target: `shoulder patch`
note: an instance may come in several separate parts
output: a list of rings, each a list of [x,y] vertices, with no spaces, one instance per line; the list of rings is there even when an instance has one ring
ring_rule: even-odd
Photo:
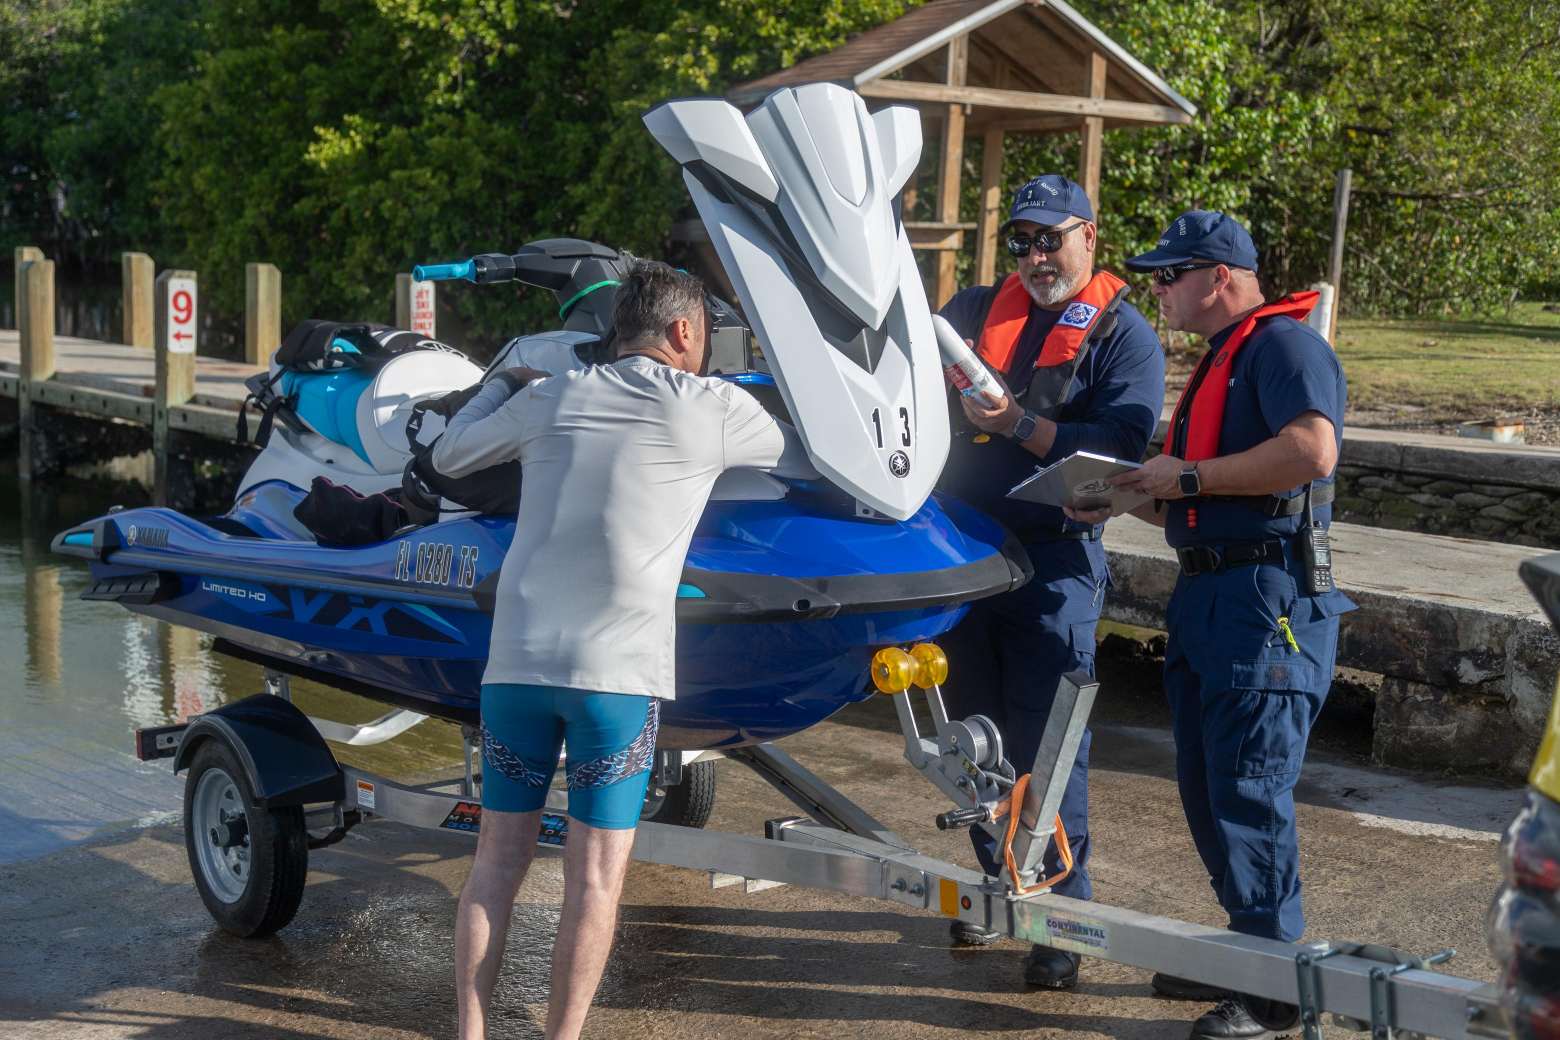
[[[1069,305],[1058,320],[1057,324],[1078,328],[1088,328],[1090,324],[1099,311],[1099,307],[1080,301],[1076,301]]]

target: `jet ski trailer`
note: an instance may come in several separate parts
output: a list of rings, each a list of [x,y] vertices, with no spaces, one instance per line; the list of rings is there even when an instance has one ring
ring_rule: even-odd
[[[643,822],[633,850],[639,860],[711,871],[716,883],[793,884],[876,898],[988,927],[1015,938],[1228,987],[1271,1002],[1255,1010],[1280,1029],[1297,1020],[1314,1040],[1328,1011],[1383,1040],[1400,1031],[1451,1038],[1504,1035],[1493,988],[1427,970],[1431,962],[1374,946],[1281,943],[1053,895],[1041,873],[1058,805],[1097,687],[1083,676],[1064,677],[1035,762],[1011,764],[989,719],[949,719],[940,692],[948,662],[930,640],[956,623],[964,603],[1017,581],[990,521],[931,496],[948,450],[947,410],[929,310],[894,201],[921,154],[918,116],[900,107],[869,114],[860,98],[831,84],[780,90],[747,117],[719,99],[672,101],[645,117],[649,130],[676,160],[815,468],[855,504],[851,513],[814,516],[787,488],[739,506],[812,542],[857,542],[876,525],[943,552],[967,553],[994,565],[992,581],[935,600],[915,630],[862,616],[856,669],[833,690],[791,679],[814,662],[803,653],[776,656],[760,684],[712,691],[710,716],[670,747],[692,753],[725,730],[717,753],[752,768],[804,814],[766,822],[762,837]],[[325,739],[361,744],[391,737],[411,719],[393,714],[364,728],[313,722],[291,703],[287,671],[312,662],[323,672],[350,651],[359,663],[393,654],[398,634],[388,630],[370,644],[336,650],[277,643],[266,691],[174,726],[137,733],[137,753],[188,770],[184,818],[187,849],[201,898],[222,927],[244,936],[272,933],[292,919],[303,897],[310,849],[330,844],[370,817],[469,833],[481,826],[479,789],[468,726],[465,775],[451,789],[408,786],[337,763]],[[811,724],[860,696],[868,674],[879,692],[893,697],[908,762],[952,800],[938,826],[986,828],[1005,848],[1005,873],[997,879],[927,857],[768,741]],[[100,574],[103,596],[155,615],[198,578],[236,612],[225,623],[232,638],[250,638],[271,609],[258,556],[247,579],[222,577],[237,555],[261,551],[266,537],[235,537],[204,557],[212,570],[165,574],[175,516],[114,514],[60,536],[55,547],[128,572]],[[786,555],[754,539],[741,512],[724,522],[750,550],[751,572],[785,574]],[[397,474],[400,446],[364,437],[365,475]],[[822,632],[835,615],[798,600],[783,632]],[[567,842],[568,821],[551,801],[540,843],[553,851]],[[394,395],[366,399],[368,432],[389,429]],[[686,761],[676,754],[658,756],[655,784],[674,784]],[[919,689],[933,729],[925,736],[909,703]],[[298,465],[255,487],[297,487]],[[346,594],[383,592],[383,574]],[[866,570],[872,578],[908,567],[884,568],[875,556]],[[892,606],[921,608],[911,587]],[[333,552],[291,540],[285,552]],[[674,706],[694,712],[698,700],[679,694]],[[179,623],[212,622],[197,609]],[[915,518],[942,526],[916,533]]]
[[[723,756],[751,769],[801,810],[802,815],[767,820],[761,837],[643,821],[635,834],[634,860],[709,872],[712,887],[742,885],[748,893],[788,884],[876,899],[978,925],[1015,939],[1225,987],[1258,997],[1253,1010],[1271,1029],[1302,1031],[1306,1040],[1319,1040],[1326,1013],[1331,1025],[1389,1040],[1395,1033],[1458,1039],[1510,1036],[1496,987],[1429,970],[1452,956],[1450,949],[1424,958],[1378,945],[1327,942],[1287,943],[1051,894],[1041,862],[1098,685],[1081,673],[1063,677],[1031,772],[1019,779],[989,719],[949,719],[939,690],[949,664],[939,648],[926,643],[881,651],[872,664],[878,692],[892,697],[904,740],[904,759],[950,798],[952,806],[934,821],[940,829],[984,827],[1002,842],[1007,869],[997,878],[919,854],[907,841],[780,749],[766,742],[728,750]],[[222,928],[243,936],[264,936],[286,925],[302,903],[309,850],[332,844],[367,819],[476,835],[481,822],[480,777],[472,771],[469,730],[465,778],[442,785],[408,786],[335,761],[321,736],[362,745],[395,736],[395,726],[348,727],[311,720],[292,704],[287,676],[271,673],[264,692],[178,725],[137,732],[137,754],[144,759],[173,758],[175,771],[188,768],[184,815],[186,843],[201,897]],[[556,856],[568,839],[565,791],[553,790],[544,811],[538,852]],[[933,732],[924,735],[911,698],[920,693]]]

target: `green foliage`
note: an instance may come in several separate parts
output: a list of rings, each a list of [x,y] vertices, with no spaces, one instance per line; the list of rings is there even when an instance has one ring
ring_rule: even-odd
[[[1263,274],[1271,286],[1291,286],[1298,277],[1315,278],[1313,271],[1297,271],[1313,253],[1329,207],[1332,174],[1315,162],[1314,144],[1332,135],[1335,122],[1325,99],[1290,86],[1255,48],[1259,19],[1252,5],[1208,0],[1085,0],[1078,9],[1151,69],[1160,70],[1171,87],[1199,108],[1192,125],[1114,130],[1105,135],[1100,217],[1102,262],[1118,270],[1125,257],[1149,248],[1174,217],[1189,208],[1222,209],[1241,217],[1261,245]],[[1077,175],[1077,137],[1071,134],[1020,137],[1005,150],[1005,179],[1013,185],[1038,172],[1054,170]]]
[[[35,243],[51,256],[80,270],[126,249],[155,250],[162,247],[165,228],[154,186],[161,160],[152,144],[165,114],[150,101],[161,86],[188,75],[204,37],[197,19],[199,0],[24,0],[0,6],[0,150],[7,179],[0,200],[0,248]]]
[[[242,262],[269,258],[287,270],[287,320],[328,313],[387,319],[393,274],[417,262],[515,248],[529,239],[561,235],[599,239],[642,254],[659,254],[686,197],[674,166],[646,135],[639,116],[664,98],[716,92],[724,85],[840,42],[847,32],[898,15],[904,5],[887,0],[841,8],[823,0],[788,4],[772,0],[718,0],[673,6],[600,0],[572,7],[523,2],[451,3],[444,0],[345,0],[289,7],[218,0],[210,6],[213,36],[233,41],[205,55],[198,75],[158,97],[164,111],[193,114],[162,129],[169,208],[192,262],[219,274],[212,301],[219,307],[240,306]],[[450,286],[444,294],[457,308],[464,339],[491,342],[547,318],[553,302],[534,290],[518,304],[510,292]]]
[[[665,98],[713,93],[840,44],[852,33],[896,17],[916,0],[681,0],[13,0],[0,6],[0,242],[32,244],[112,278],[120,249],[151,251],[160,265],[199,269],[209,313],[239,314],[245,261],[270,260],[284,271],[286,322],[313,315],[388,319],[394,272],[557,234],[596,238],[643,254],[664,254],[670,224],[688,208],[680,177],[643,130],[640,115]],[[1560,75],[1560,7],[1472,0],[1450,9],[1400,0],[1075,0],[1079,10],[1199,107],[1192,126],[1112,130],[1106,140],[1101,240],[1108,265],[1149,244],[1176,213],[1192,205],[1230,209],[1253,228],[1271,289],[1299,287],[1325,274],[1334,171],[1347,164],[1356,172],[1345,293],[1354,311],[1418,312],[1493,306],[1560,280]],[[487,344],[546,320],[552,303],[541,294],[452,286],[442,294],[456,320],[441,327],[454,339]],[[1010,188],[1037,171],[1076,169],[1076,134],[1010,139],[1005,174]],[[970,214],[981,157],[975,141],[966,156]]]
[[[1332,1],[1328,31],[1335,66],[1344,73],[1328,89],[1343,132],[1330,143],[1336,163],[1353,167],[1357,183],[1346,280],[1353,298],[1378,309],[1422,314],[1504,306],[1523,288],[1555,287],[1560,266],[1560,28],[1560,4],[1474,0],[1453,6],[1398,0]]]
[[[1505,306],[1517,292],[1560,288],[1560,88],[1560,6],[1473,0],[1449,8],[1406,0],[1079,0],[1077,8],[1200,108],[1192,126],[1114,131],[1107,135],[1102,183],[1104,258],[1109,264],[1150,243],[1177,212],[1194,207],[1226,209],[1247,223],[1260,247],[1264,280],[1273,291],[1287,291],[1327,276],[1336,170],[1350,166],[1354,183],[1344,273],[1345,301],[1353,312],[1454,313]],[[1076,169],[1076,145],[1070,136],[1031,138],[1008,150],[1004,172],[1011,185],[1038,171]]]

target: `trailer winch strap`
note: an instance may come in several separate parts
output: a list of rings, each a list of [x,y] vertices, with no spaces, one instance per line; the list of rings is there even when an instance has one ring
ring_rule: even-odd
[[[1020,808],[1031,774],[1025,774],[1016,781],[1008,797],[1008,822],[1002,849],[1003,857],[1015,894],[1022,895],[1047,890],[1071,874],[1074,862],[1067,833],[1059,813],[1056,815],[1054,836],[1063,870],[1053,875],[1026,887],[1021,883],[1019,869],[1014,858],[1012,847],[1016,836],[1020,818]]]

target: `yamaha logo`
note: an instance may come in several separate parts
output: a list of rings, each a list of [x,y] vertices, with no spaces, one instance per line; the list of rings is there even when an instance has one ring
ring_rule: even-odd
[[[910,458],[904,451],[894,451],[888,459],[889,470],[895,477],[902,478],[906,477],[910,470]]]

